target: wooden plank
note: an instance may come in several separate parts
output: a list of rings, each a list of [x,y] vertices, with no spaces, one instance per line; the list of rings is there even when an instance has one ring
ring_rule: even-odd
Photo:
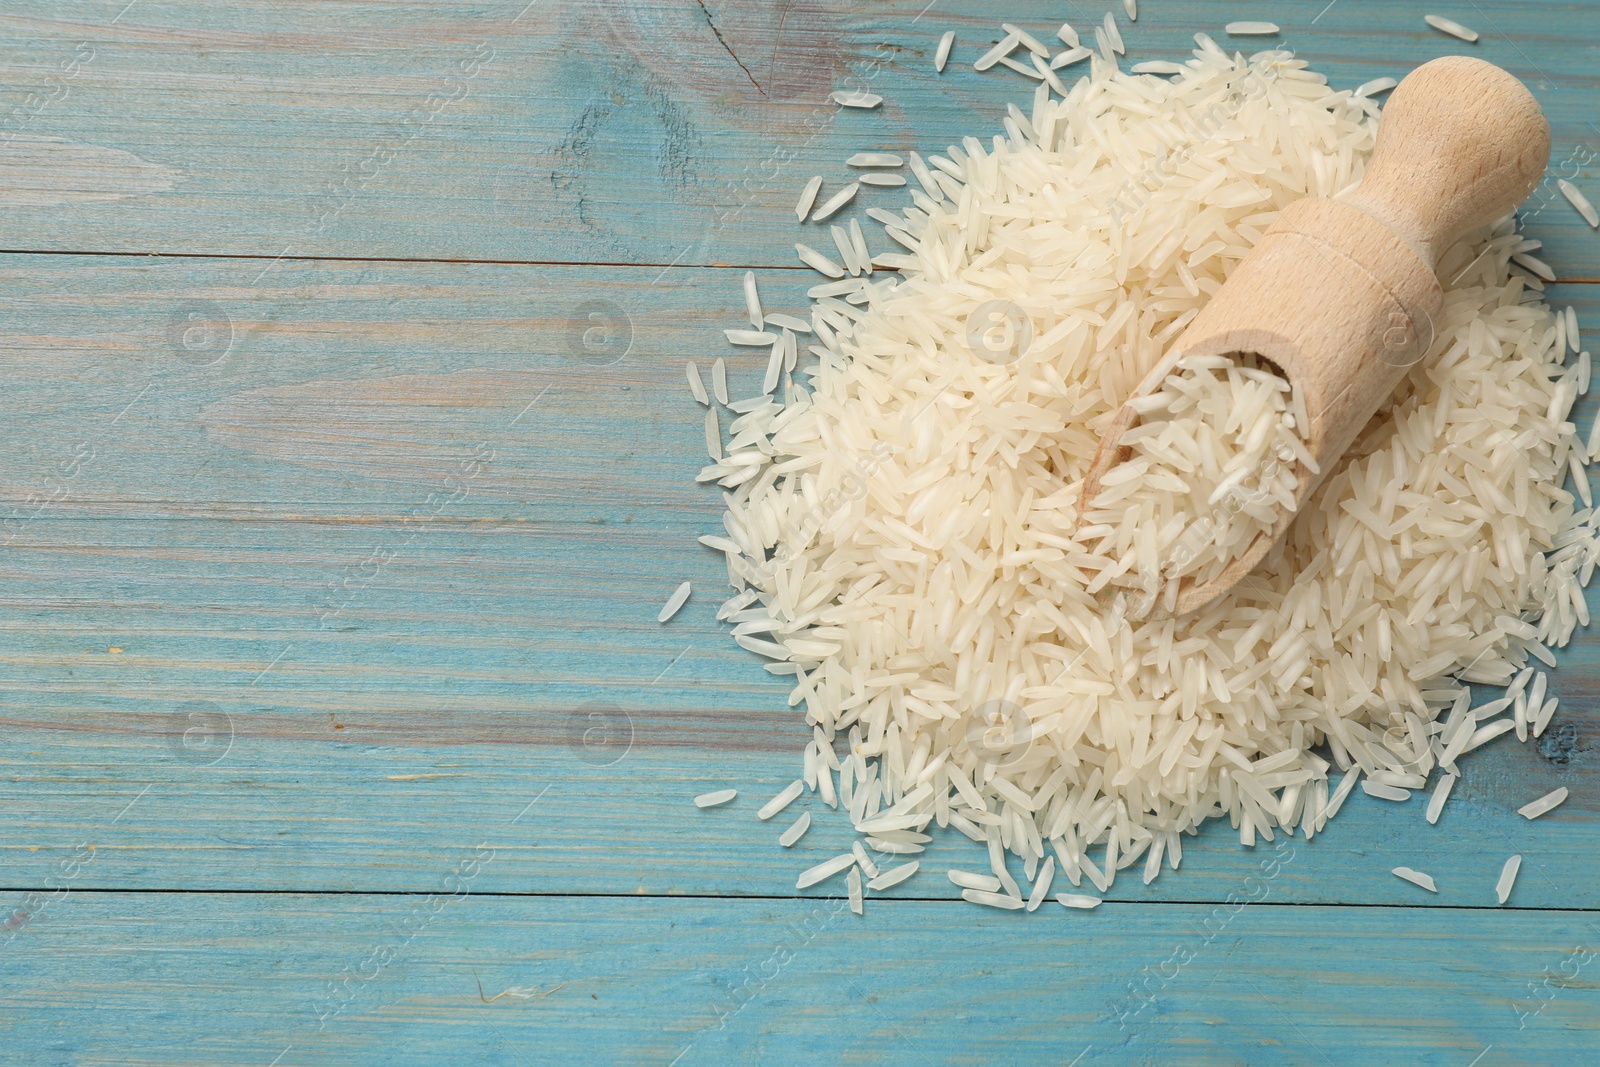
[[[767,5],[654,0],[618,7],[505,1],[288,4],[257,0],[223,6],[154,0],[16,0],[0,19],[0,136],[8,145],[0,171],[0,248],[27,250],[490,259],[547,262],[788,264],[797,229],[791,209],[799,186],[814,172],[841,184],[844,157],[861,148],[937,150],[964,134],[998,131],[1006,100],[1027,101],[1034,84],[1000,68],[979,74],[970,63],[996,36],[999,15],[977,0],[900,0],[867,8],[826,0]],[[1600,279],[1600,240],[1554,192],[1554,176],[1574,178],[1600,202],[1600,133],[1591,108],[1599,23],[1582,1],[1486,0],[1461,16],[1481,29],[1483,41],[1470,46],[1427,28],[1411,7],[1295,1],[1274,6],[1285,44],[1345,88],[1455,51],[1478,53],[1529,80],[1555,125],[1552,181],[1538,194],[1533,228],[1562,277]],[[1272,42],[1224,38],[1221,27],[1240,13],[1234,0],[1149,3],[1136,24],[1124,25],[1132,60],[1182,57],[1202,29],[1246,51]],[[1048,37],[1067,9],[1037,0],[1016,0],[1004,13]],[[844,87],[871,88],[888,99],[880,111],[841,114],[825,94]],[[958,47],[944,76],[931,71],[931,52],[944,29],[958,30]],[[1086,32],[1099,8],[1077,17]]]
[[[717,556],[694,541],[717,524],[718,496],[691,479],[703,461],[700,414],[680,376],[683,358],[736,354],[715,331],[741,313],[737,270],[660,270],[328,263],[284,265],[271,286],[246,288],[254,263],[23,256],[0,262],[11,309],[5,345],[11,416],[0,424],[0,622],[6,746],[0,753],[0,846],[10,887],[38,886],[85,842],[98,856],[84,884],[116,888],[411,890],[479,824],[504,824],[551,787],[503,838],[504,855],[483,883],[501,891],[790,895],[798,869],[849,845],[842,819],[824,820],[793,854],[774,847],[778,826],[753,820],[753,808],[796,776],[806,730],[775,680],[711,618],[724,580]],[[1420,820],[1421,799],[1398,808],[1360,795],[1274,890],[1297,902],[1407,903],[1417,892],[1386,873],[1401,864],[1433,872],[1445,904],[1482,907],[1505,855],[1527,854],[1518,906],[1600,906],[1591,847],[1600,791],[1592,758],[1600,644],[1581,636],[1552,677],[1565,710],[1541,744],[1500,743],[1473,758],[1439,829]],[[1184,870],[1147,890],[1126,876],[1114,894],[1132,900],[1221,900],[1256,859],[1219,827],[1188,846]],[[908,896],[953,896],[939,871],[976,860],[959,837],[928,856],[931,875],[900,890]],[[570,345],[584,300],[610,301],[621,330]],[[1575,794],[1559,812],[1528,825],[1513,810],[1559,784]],[[732,810],[696,813],[688,797],[723,783],[746,791]],[[769,306],[796,306],[807,281],[785,273],[763,283]],[[685,578],[697,594],[669,626],[654,621],[660,602]],[[1575,299],[1584,323],[1600,322],[1600,296],[1589,287],[1556,287],[1555,300]],[[737,356],[736,381],[753,391],[761,358]],[[463,471],[485,443],[494,458]]]
[[[127,1067],[234,1064],[285,1067],[491,1063],[722,1064],[865,1063],[884,1065],[1031,1063],[1200,1065],[1403,1062],[1442,1067],[1539,1067],[1589,1062],[1600,1003],[1594,980],[1600,928],[1593,914],[1567,911],[1480,914],[1447,910],[1287,908],[1244,903],[1273,877],[1261,870],[1235,902],[1212,906],[1104,906],[1095,912],[993,913],[962,904],[894,903],[855,918],[837,901],[741,901],[480,897],[476,889],[501,856],[463,844],[434,874],[429,896],[73,895],[53,903],[48,920],[21,930],[0,955],[0,1018],[10,1062]]]
[[[0,285],[9,296],[0,353],[6,364],[8,415],[0,431],[0,542],[22,537],[35,518],[199,517],[297,519],[499,520],[599,528],[671,522],[675,533],[705,533],[715,495],[691,480],[705,462],[702,414],[685,384],[683,361],[727,358],[734,398],[757,394],[767,355],[727,344],[720,331],[744,320],[740,271],[335,262],[283,264],[256,285],[264,265],[251,260],[168,260],[0,255]],[[812,271],[762,271],[762,296],[769,310],[804,311]],[[1575,306],[1589,340],[1600,337],[1600,294],[1587,285],[1552,287],[1552,304]],[[1584,426],[1596,403],[1587,398],[1577,409]]]

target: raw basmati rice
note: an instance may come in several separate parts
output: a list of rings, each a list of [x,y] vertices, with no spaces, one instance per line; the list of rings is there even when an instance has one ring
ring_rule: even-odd
[[[816,175],[811,178],[803,188],[795,209],[797,216],[801,222],[805,221],[814,204],[823,182],[822,175]]]
[[[1184,73],[1188,70],[1184,65],[1165,61],[1147,61],[1133,65],[1130,69],[1131,74],[1140,74],[1175,75]]]
[[[1064,906],[1070,908],[1088,910],[1098,907],[1102,902],[1101,898],[1082,894],[1061,893],[1056,895],[1055,899]]]
[[[1077,49],[1080,45],[1080,39],[1078,33],[1069,23],[1063,23],[1057,31],[1057,37],[1070,49]]]
[[[1441,776],[1429,800],[1426,810],[1426,818],[1429,824],[1436,824],[1456,780],[1459,775],[1447,773]]]
[[[766,324],[793,331],[808,333],[812,332],[811,324],[807,321],[794,316],[782,313],[771,313],[766,316]]]
[[[1356,97],[1372,97],[1380,93],[1396,88],[1399,82],[1394,78],[1385,76],[1371,80],[1360,85],[1354,90],[1352,95]]]
[[[1537,716],[1531,724],[1531,734],[1533,738],[1538,739],[1542,736],[1549,723],[1558,704],[1557,698],[1550,698],[1540,709]]]
[[[1003,56],[996,62],[1018,73],[1035,80],[1043,80],[1043,76],[1035,68],[1024,65],[1008,56]]]
[[[1539,258],[1525,254],[1516,254],[1511,257],[1512,262],[1523,267],[1545,282],[1554,282],[1557,278],[1549,265]]]
[[[1069,91],[1064,84],[1045,60],[1037,54],[1032,54],[1029,59],[1039,75],[1054,91],[1063,96],[1067,95]]]
[[[703,809],[723,805],[734,799],[737,795],[737,790],[731,788],[706,793],[694,797],[694,802],[697,807]]]
[[[1374,140],[1378,105],[1332,89],[1283,50],[1232,58],[1202,33],[1185,71],[1164,79],[1124,74],[1097,60],[1063,98],[1039,82],[1032,111],[1011,110],[993,143],[971,137],[935,156],[907,155],[915,182],[904,212],[868,211],[905,250],[871,261],[898,274],[856,277],[808,248],[801,260],[834,280],[811,289],[815,341],[785,394],[739,415],[723,460],[701,473],[726,491],[730,578],[743,601],[727,615],[738,642],[790,674],[810,729],[802,778],[873,842],[921,848],[901,835],[948,825],[989,850],[991,873],[957,885],[988,907],[1026,907],[1003,858],[1014,853],[1031,874],[1053,853],[1068,880],[1105,893],[1120,868],[1177,861],[1179,836],[1223,816],[1248,844],[1281,830],[1320,833],[1358,783],[1395,791],[1417,788],[1496,732],[1550,706],[1519,691],[1477,720],[1470,686],[1503,686],[1536,661],[1549,665],[1579,625],[1583,586],[1600,556],[1600,518],[1561,485],[1580,446],[1568,419],[1582,368],[1566,365],[1536,279],[1511,266],[1534,248],[1506,217],[1440,254],[1445,294],[1433,348],[1306,502],[1286,538],[1239,588],[1193,617],[1136,620],[1089,591],[1105,574],[1104,531],[1080,525],[1076,506],[1101,427],[1283,207],[1304,195],[1330,196],[1360,180]],[[1176,157],[1155,183],[1129,181]],[[1433,819],[1450,786],[1437,785],[1429,802]],[[1226,106],[1229,121],[1201,120],[1213,106]]]
[[[1011,23],[1002,23],[1001,27],[1008,35],[1016,37],[1018,42],[1030,51],[1036,54],[1047,57],[1049,56],[1049,50],[1040,42],[1030,34]]]
[[[761,347],[773,345],[779,339],[776,335],[759,330],[733,329],[724,330],[727,339],[730,343],[739,346],[748,346]]]
[[[1137,0],[1123,0],[1125,10],[1130,20],[1137,20],[1138,16],[1138,11]]]
[[[763,821],[767,820],[779,813],[800,796],[805,787],[804,780],[797,779],[776,795],[758,810],[757,818]]]
[[[755,276],[753,272],[747,271],[744,277],[744,293],[748,315],[752,326],[756,331],[760,331],[764,324],[764,319]]]
[[[962,898],[970,902],[984,905],[1004,910],[1019,910],[1025,906],[1025,902],[1017,897],[999,893],[989,892],[973,889],[964,889],[961,894]]]
[[[920,867],[920,861],[911,861],[885,871],[869,881],[867,887],[875,891],[884,890],[905,881],[917,873]]]
[[[693,397],[698,402],[704,405],[709,405],[709,398],[698,367],[694,360],[689,360],[686,365],[687,380]]]
[[[852,867],[847,874],[847,889],[850,910],[857,915],[864,915],[864,896],[860,867]]]
[[[1577,187],[1565,179],[1558,179],[1557,186],[1569,202],[1592,228],[1600,228],[1600,212]]]
[[[1438,893],[1432,877],[1424,873],[1416,871],[1408,867],[1401,866],[1392,869],[1393,874],[1430,892]]]
[[[1517,854],[1510,857],[1505,861],[1496,884],[1497,903],[1504,905],[1509,898],[1522,862],[1521,854]]]
[[[802,872],[797,878],[796,889],[804,889],[855,866],[856,859],[853,853],[847,852],[820,863]]]
[[[887,173],[867,173],[861,175],[858,180],[860,184],[881,187],[897,187],[906,185],[906,179],[902,175]]]
[[[860,168],[885,167],[901,167],[905,161],[898,154],[878,152],[861,152],[853,155],[845,161],[848,166]]]
[[[812,221],[821,221],[828,218],[834,214],[855,197],[859,189],[859,184],[853,182],[831,197],[820,206],[812,216]]]
[[[658,614],[658,622],[665,623],[679,611],[689,598],[691,591],[691,585],[690,581],[684,581],[671,595]]]
[[[1074,46],[1056,55],[1051,61],[1049,65],[1052,70],[1059,70],[1064,67],[1080,62],[1093,54],[1093,50],[1083,47]]]
[[[974,69],[980,71],[988,70],[1015,49],[1020,39],[1016,34],[1008,33],[992,48],[983,54],[974,64]]]
[[[1439,15],[1427,14],[1423,17],[1427,25],[1441,32],[1467,42],[1471,43],[1479,41],[1479,34],[1455,21]]]
[[[1407,790],[1376,782],[1371,779],[1365,779],[1361,784],[1363,791],[1376,798],[1393,801],[1402,802],[1410,799],[1411,793]]]
[[[1566,787],[1561,787],[1518,809],[1518,813],[1527,819],[1533,820],[1549,812],[1561,804],[1568,798],[1569,792]]]
[[[883,98],[879,95],[867,92],[849,91],[835,91],[830,94],[832,99],[843,107],[863,109],[872,109],[878,107],[882,102]]]
[[[1110,584],[1139,587],[1147,601],[1174,610],[1181,585],[1211,583],[1259,537],[1269,537],[1283,512],[1294,513],[1301,461],[1317,469],[1300,439],[1291,410],[1303,410],[1289,383],[1272,369],[1222,357],[1184,357],[1158,390],[1130,401],[1140,420],[1119,439],[1127,456],[1102,476],[1077,536],[1108,561],[1084,590],[1093,595]]]
[[[802,262],[828,277],[833,278],[843,278],[847,271],[825,256],[806,245],[798,242],[795,246],[797,254]]]
[[[947,870],[947,875],[950,881],[960,887],[987,892],[997,892],[1001,887],[1000,879],[991,875],[984,875],[956,869]]]
[[[720,424],[716,407],[708,407],[705,422],[705,432],[708,455],[713,462],[720,461],[723,457],[721,442]]]
[[[779,844],[784,848],[792,847],[809,828],[811,820],[810,812],[803,812],[790,827],[779,836]]]
[[[1113,52],[1119,55],[1125,54],[1126,50],[1124,42],[1111,12],[1105,12],[1101,27]]]
[[[1055,873],[1056,858],[1052,855],[1046,857],[1043,867],[1035,880],[1026,903],[1026,910],[1030,912],[1035,911],[1046,897]]]
[[[941,38],[936,51],[934,63],[936,72],[942,72],[945,68],[955,37],[955,31],[946,31]]]
[[[726,373],[726,364],[724,359],[720,357],[714,361],[712,369],[712,390],[716,401],[726,406],[729,400],[727,390]]]
[[[1224,28],[1226,33],[1233,36],[1246,36],[1259,35],[1266,36],[1275,35],[1280,32],[1279,26],[1275,23],[1263,21],[1238,21],[1228,23]]]

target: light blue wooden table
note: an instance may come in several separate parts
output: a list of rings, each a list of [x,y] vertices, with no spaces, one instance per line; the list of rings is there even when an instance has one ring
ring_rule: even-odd
[[[862,148],[929,149],[989,128],[1032,84],[970,67],[1004,17],[1048,34],[1064,16],[1087,29],[1104,4],[927,0],[353,2],[9,0],[0,14],[0,339],[5,389],[0,474],[0,1066],[549,1064],[1552,1065],[1600,1064],[1599,638],[1582,634],[1552,677],[1563,711],[1542,742],[1474,753],[1440,825],[1358,793],[1324,836],[1244,850],[1224,832],[1188,844],[1183,871],[1147,889],[1126,878],[1095,913],[988,914],[958,901],[936,873],[968,846],[940,841],[919,877],[852,917],[829,885],[797,894],[794,872],[847,840],[830,819],[786,854],[753,808],[794,775],[805,732],[775,680],[711,620],[719,564],[694,541],[716,523],[716,498],[694,484],[702,436],[681,363],[727,354],[742,388],[760,369],[723,345],[719,327],[741,316],[740,271],[760,269],[770,305],[798,309],[808,278],[790,264],[797,187]],[[1422,6],[1366,0],[1148,0],[1125,36],[1135,59],[1181,58],[1193,34],[1241,17],[1277,20],[1284,42],[1343,87],[1463,50],[1510,68],[1540,96],[1556,131],[1552,175],[1523,214],[1563,281],[1550,289],[1600,338],[1600,240],[1553,191],[1559,174],[1600,198],[1600,4],[1428,0],[1484,36],[1468,47],[1424,27]],[[838,113],[823,96],[868,85],[888,100],[876,113]],[[1496,908],[1492,882],[1510,852],[1526,856],[1512,903]],[[1531,825],[1514,809],[1559,784],[1573,799]],[[667,627],[654,612],[683,578],[704,591]],[[722,784],[743,790],[732,807],[697,813],[689,797]],[[930,52],[944,29],[960,34],[950,70],[935,77]],[[1437,897],[1389,875],[1402,862],[1436,874]]]

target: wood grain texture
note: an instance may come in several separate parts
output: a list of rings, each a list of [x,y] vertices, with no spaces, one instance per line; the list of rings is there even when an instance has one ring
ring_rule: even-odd
[[[875,1067],[1016,1064],[1220,1067],[1224,1065],[1412,1063],[1437,1067],[1566,1067],[1587,1062],[1594,1049],[1600,924],[1590,912],[1480,914],[1436,909],[1105,905],[1093,912],[979,913],[963,903],[874,905],[864,919],[848,914],[842,900],[762,901],[479,897],[476,884],[501,856],[466,844],[436,869],[426,896],[74,895],[56,904],[50,922],[22,931],[0,955],[0,1021],[7,1047],[40,1050],[33,1062],[95,1067],[407,1067],[426,1064],[675,1064],[679,1067],[834,1063]],[[1262,872],[1238,896],[1245,901],[1273,882]]]
[[[719,329],[742,316],[737,272],[706,264],[789,264],[796,188],[860,148],[927,148],[991,128],[1032,83],[969,68],[1005,16],[1047,35],[1065,14],[1086,31],[1102,10],[1020,0],[1001,15],[971,0],[874,4],[636,0],[627,3],[14,0],[0,19],[0,357],[8,393],[0,434],[0,1062],[37,1065],[614,1064],[1205,1064],[1414,1062],[1448,1067],[1585,1063],[1596,1043],[1599,641],[1583,633],[1551,676],[1564,707],[1541,744],[1497,743],[1473,755],[1440,824],[1358,793],[1318,840],[1244,850],[1218,827],[1186,845],[1183,870],[1147,889],[1125,876],[1096,913],[991,914],[957,902],[941,871],[977,859],[965,839],[936,841],[922,874],[851,917],[831,883],[796,894],[796,871],[847,846],[842,819],[825,818],[790,852],[753,810],[796,775],[804,734],[782,685],[712,620],[721,563],[693,540],[718,521],[681,363],[728,357],[736,395],[755,391],[763,360],[726,346]],[[1600,243],[1553,189],[1566,176],[1600,202],[1600,130],[1594,126],[1596,23],[1587,4],[1500,0],[1453,13],[1485,34],[1473,51],[1526,79],[1553,120],[1553,168],[1523,214],[1562,278],[1600,280]],[[1287,0],[1272,7],[1284,42],[1344,86],[1463,50],[1405,6]],[[1136,59],[1170,57],[1242,13],[1236,0],[1149,0],[1126,36]],[[798,310],[810,274],[763,271],[768,309]],[[877,113],[841,113],[820,102],[830,88],[870,86],[888,99]],[[1509,906],[1493,907],[1493,879],[1510,852],[1526,858]],[[1592,333],[1600,327],[1595,287],[1555,286]],[[1533,824],[1514,809],[1559,784],[1574,797]],[[689,797],[724,784],[742,790],[731,807],[696,812]],[[696,595],[666,627],[654,612],[684,578]],[[1437,898],[1386,873],[1400,863],[1435,875]],[[928,59],[945,28],[960,36],[945,76]]]
[[[685,357],[733,359],[735,392],[754,391],[764,357],[741,355],[718,332],[743,310],[738,270],[319,263],[280,264],[274,286],[245,287],[258,263],[10,256],[0,266],[15,312],[5,344],[15,414],[1,425],[0,669],[6,682],[0,774],[0,851],[11,886],[37,886],[88,841],[98,857],[84,884],[103,888],[408,891],[474,830],[503,825],[540,797],[495,843],[505,851],[481,884],[496,891],[791,896],[797,871],[849,845],[842,818],[824,819],[792,853],[773,847],[781,826],[754,820],[753,808],[796,776],[807,730],[776,680],[711,618],[726,583],[719,556],[694,539],[717,528],[718,494],[692,480],[704,460],[700,416],[681,374]],[[1486,908],[1503,858],[1527,854],[1514,907],[1600,906],[1593,867],[1600,646],[1583,636],[1551,677],[1564,709],[1540,743],[1500,742],[1472,757],[1440,828],[1421,821],[1421,798],[1399,807],[1359,794],[1274,891],[1297,903],[1401,904],[1416,893],[1386,872],[1401,863],[1435,873],[1444,904]],[[1147,888],[1125,876],[1113,895],[1126,900],[1221,901],[1257,859],[1219,825],[1188,845],[1184,870]],[[897,896],[954,897],[940,870],[975,862],[975,849],[954,834]],[[797,308],[808,280],[797,271],[762,276],[769,308]],[[1560,784],[1575,794],[1558,812],[1529,825],[1514,809]],[[1589,286],[1554,286],[1551,297],[1600,324],[1600,300]],[[724,784],[745,792],[731,809],[697,813],[688,798]],[[654,621],[661,602],[685,578],[697,592],[669,626]],[[604,304],[606,327],[585,346],[586,307]],[[1584,425],[1600,403],[1586,397],[1577,416]]]
[[[13,0],[0,18],[0,138],[32,138],[32,162],[0,165],[0,186],[30,191],[0,216],[0,248],[183,254],[371,256],[573,262],[788,264],[797,227],[791,209],[800,186],[815,172],[842,185],[845,156],[864,148],[936,150],[967,133],[998,132],[1006,101],[1031,98],[1034,82],[999,68],[980,74],[970,65],[997,35],[996,19],[1013,16],[1045,38],[1067,14],[1087,32],[1103,9],[1020,0],[1001,15],[976,0],[945,0],[920,17],[927,0],[860,5],[841,0],[741,4],[718,0],[590,0],[529,5],[521,0],[197,4],[189,0],[141,0],[119,18],[128,0]],[[1600,278],[1600,245],[1554,189],[1555,175],[1576,179],[1600,203],[1600,132],[1593,111],[1600,27],[1587,1],[1486,0],[1456,13],[1484,35],[1471,47],[1427,27],[1411,5],[1289,0],[1273,5],[1280,37],[1226,39],[1221,27],[1241,15],[1237,0],[1169,0],[1149,4],[1126,33],[1131,60],[1183,58],[1199,30],[1246,51],[1282,43],[1346,89],[1379,75],[1398,76],[1436,56],[1470,51],[1527,81],[1550,117],[1555,137],[1552,177],[1537,193],[1535,235],[1546,240],[1564,277]],[[870,88],[887,99],[877,112],[842,112],[825,97],[839,87]],[[935,75],[930,56],[946,28],[959,34],[947,72]]]

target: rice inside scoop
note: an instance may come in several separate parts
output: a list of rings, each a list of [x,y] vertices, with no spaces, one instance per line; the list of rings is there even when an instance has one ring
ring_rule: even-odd
[[[1183,357],[1157,390],[1131,401],[1139,420],[1118,440],[1127,457],[1105,471],[1077,537],[1112,559],[1089,590],[1111,586],[1135,589],[1143,610],[1156,605],[1173,612],[1182,585],[1213,582],[1261,536],[1270,537],[1283,514],[1296,511],[1300,464],[1315,473],[1316,467],[1297,430],[1305,421],[1304,406],[1281,373],[1261,359],[1237,357]]]

